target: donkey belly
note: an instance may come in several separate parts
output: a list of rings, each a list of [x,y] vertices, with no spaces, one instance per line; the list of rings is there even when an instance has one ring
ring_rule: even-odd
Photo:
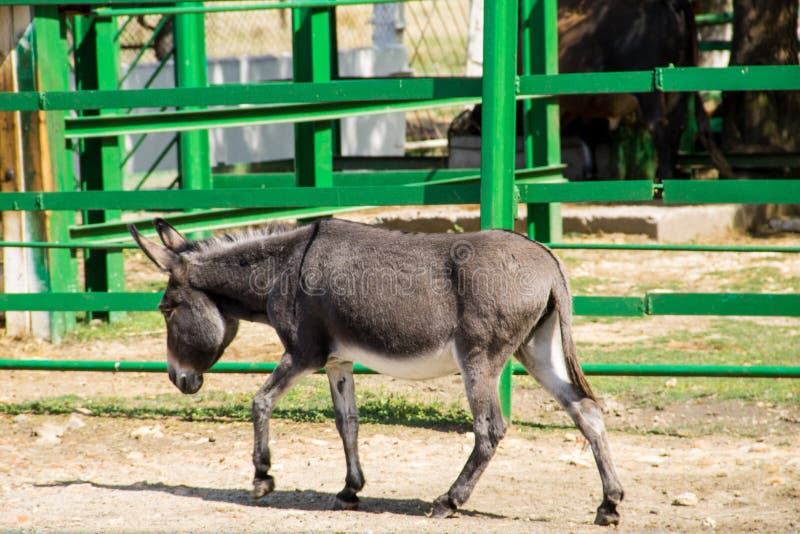
[[[454,342],[450,341],[443,346],[426,353],[416,354],[389,354],[381,353],[353,344],[337,342],[334,351],[330,354],[330,359],[358,363],[367,367],[378,373],[404,379],[421,380],[435,378],[457,373],[459,369],[455,356]]]

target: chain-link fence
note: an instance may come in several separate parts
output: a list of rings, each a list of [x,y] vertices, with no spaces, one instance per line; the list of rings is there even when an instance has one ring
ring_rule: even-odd
[[[399,4],[398,16],[394,23],[407,54],[408,67],[390,75],[433,76],[460,76],[465,74],[468,24],[470,0],[426,0]],[[291,14],[289,9],[273,9],[259,11],[210,13],[205,16],[207,56],[212,59],[291,54]],[[122,62],[127,65],[133,62],[151,63],[168,59],[172,48],[172,21],[157,15],[147,15],[120,22],[126,24],[121,34]],[[341,51],[374,47],[375,6],[368,5],[337,7],[337,34],[338,46]],[[407,140],[412,151],[424,147],[437,147],[441,151],[447,147],[432,140],[444,140],[450,122],[460,109],[445,108],[407,113]]]

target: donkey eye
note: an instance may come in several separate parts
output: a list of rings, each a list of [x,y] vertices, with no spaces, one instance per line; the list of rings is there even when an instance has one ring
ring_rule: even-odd
[[[169,319],[173,314],[175,310],[175,308],[165,308],[160,310],[165,319]]]

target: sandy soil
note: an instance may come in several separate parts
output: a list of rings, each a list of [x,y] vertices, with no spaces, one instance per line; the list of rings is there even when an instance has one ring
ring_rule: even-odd
[[[0,528],[4,530],[51,531],[230,531],[519,532],[600,532],[591,522],[600,497],[599,480],[590,456],[571,431],[513,427],[459,518],[435,521],[424,516],[430,500],[445,490],[460,468],[471,444],[470,434],[394,426],[364,425],[360,449],[367,480],[360,512],[330,512],[333,496],[342,486],[344,470],[343,454],[332,424],[300,424],[277,420],[273,426],[274,471],[279,489],[258,503],[249,499],[251,431],[249,425],[108,419],[79,416],[65,417],[0,417],[0,450],[5,460],[0,467]],[[613,433],[610,437],[627,494],[622,510],[622,531],[665,531],[790,532],[800,528],[800,458],[795,443],[782,438],[749,439],[721,436],[694,439]],[[64,428],[56,446],[45,439],[47,426]],[[673,504],[687,491],[695,495],[698,503],[686,507]],[[136,438],[142,427],[157,431]]]

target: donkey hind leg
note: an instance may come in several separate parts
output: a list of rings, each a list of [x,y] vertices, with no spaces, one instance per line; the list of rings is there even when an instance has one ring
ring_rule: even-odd
[[[456,480],[447,492],[435,500],[429,515],[433,517],[452,517],[459,507],[467,500],[495,452],[500,441],[505,435],[506,423],[502,416],[498,395],[498,380],[504,361],[499,361],[497,365],[490,364],[493,359],[482,353],[462,367],[462,376],[466,389],[466,393],[473,418],[475,440],[473,449],[466,463]],[[487,365],[477,369],[472,365],[479,361]]]
[[[363,488],[365,481],[359,461],[357,445],[358,433],[358,413],[355,398],[352,363],[347,362],[339,364],[330,361],[326,367],[335,413],[335,423],[343,443],[347,467],[347,471],[344,489],[335,496],[334,509],[352,510],[357,508],[359,503],[357,492]]]
[[[568,413],[591,446],[602,482],[604,496],[601,504],[598,508],[595,523],[599,525],[619,524],[617,505],[622,501],[624,493],[612,460],[601,409],[595,401],[581,392],[571,384],[564,355],[558,313],[552,313],[535,329],[533,339],[521,347],[519,358],[529,373],[552,395]]]
[[[253,400],[252,407],[254,427],[254,443],[253,460],[255,471],[252,494],[252,499],[258,499],[273,491],[275,486],[274,478],[268,474],[271,464],[269,445],[269,419],[277,401],[295,384],[304,376],[315,370],[315,367],[301,366],[296,365],[290,353],[285,353],[276,368],[265,383],[256,394]]]

